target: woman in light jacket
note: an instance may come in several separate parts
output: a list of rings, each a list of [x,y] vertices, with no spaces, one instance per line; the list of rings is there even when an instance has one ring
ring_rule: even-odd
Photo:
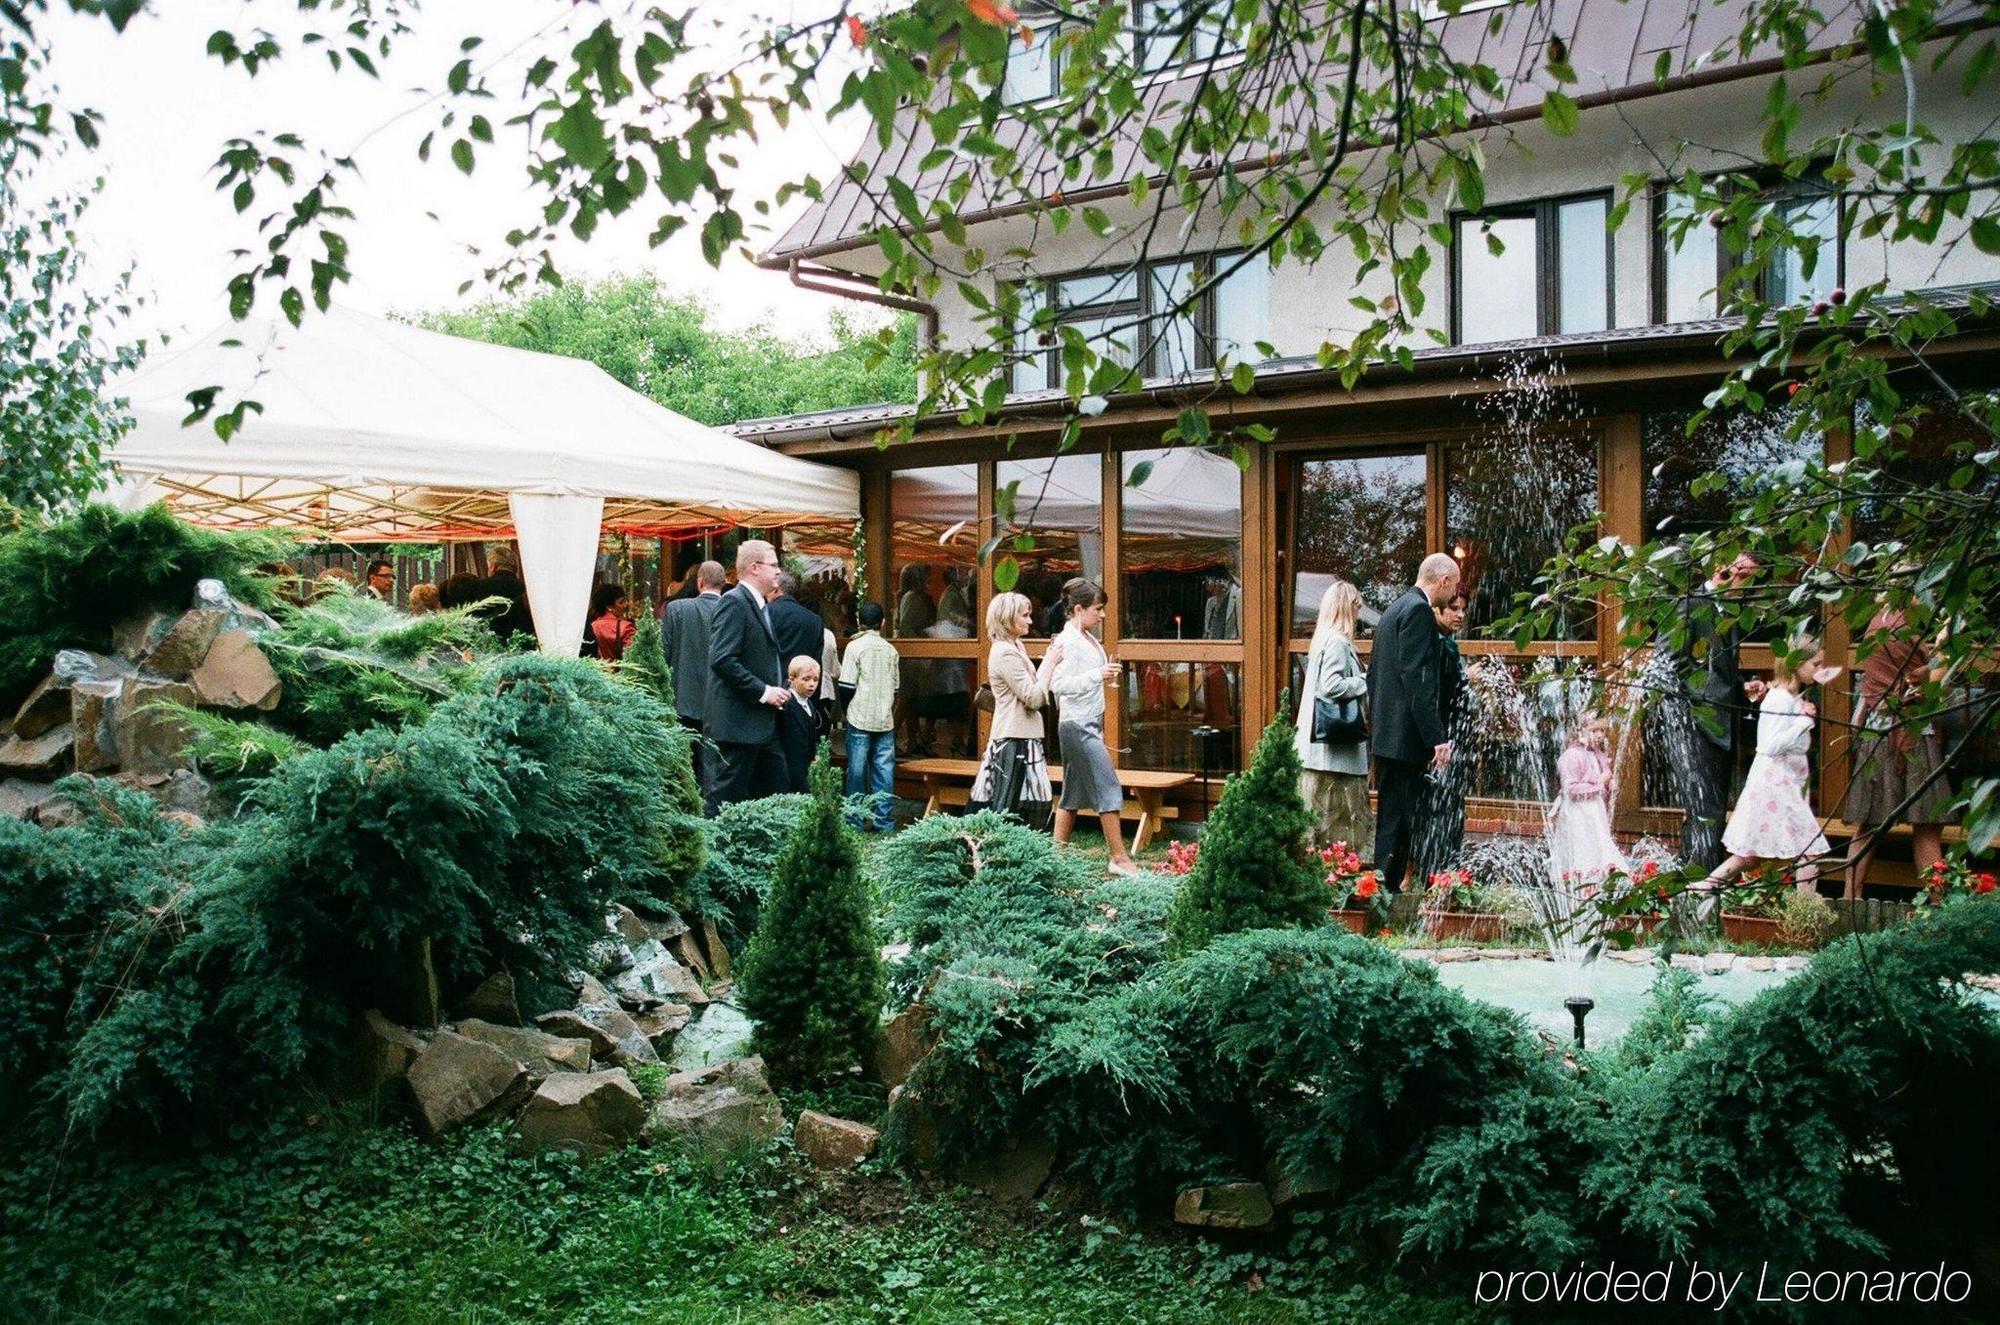
[[[1344,840],[1351,851],[1365,860],[1373,860],[1374,822],[1369,806],[1367,788],[1369,753],[1367,740],[1325,744],[1312,740],[1315,700],[1362,699],[1365,711],[1366,675],[1354,645],[1354,632],[1362,598],[1350,582],[1335,580],[1323,594],[1308,656],[1298,709],[1296,744],[1302,763],[1301,792],[1316,821],[1318,838],[1323,845]]]
[[[1043,743],[1044,724],[1041,712],[1049,700],[1048,674],[1054,664],[1046,656],[1038,669],[1021,641],[1034,627],[1033,605],[1024,594],[1009,592],[994,595],[987,612],[987,626],[993,642],[988,657],[988,679],[994,702],[989,739],[972,788],[968,809],[1010,812],[1033,828],[1047,826],[1052,793]]]
[[[1044,662],[1050,665],[1047,685],[1059,704],[1058,738],[1065,775],[1062,796],[1055,815],[1054,836],[1058,843],[1068,843],[1079,811],[1096,815],[1107,844],[1110,874],[1125,876],[1138,874],[1138,867],[1124,847],[1120,816],[1125,794],[1103,739],[1106,686],[1118,676],[1119,667],[1109,660],[1094,632],[1102,626],[1106,596],[1096,583],[1078,577],[1065,584],[1062,599],[1066,625],[1050,646]]]

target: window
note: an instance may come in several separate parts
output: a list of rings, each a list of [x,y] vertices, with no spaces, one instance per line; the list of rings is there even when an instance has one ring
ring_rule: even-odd
[[[1227,0],[1132,0],[1119,45],[1136,60],[1141,73],[1151,74],[1236,54],[1239,46],[1226,34],[1231,7]],[[1068,63],[1077,56],[1060,37],[1065,28],[1076,29],[1033,5],[1020,6],[1025,20],[1035,33],[1031,44],[1010,43],[1002,86],[1002,103],[1010,106],[1031,104],[1060,96]]]
[[[1721,528],[1736,505],[1753,497],[1762,476],[1782,466],[1820,456],[1823,443],[1817,434],[1790,436],[1794,415],[1789,408],[1775,408],[1760,414],[1741,410],[1713,413],[1689,434],[1690,412],[1648,412],[1642,422],[1643,463],[1645,467],[1644,516],[1647,537],[1675,538]],[[1697,495],[1690,490],[1695,481],[1707,473],[1720,473],[1728,480],[1723,487]]]
[[[1417,567],[1426,553],[1427,465],[1424,453],[1311,459],[1301,463],[1296,490],[1293,538],[1292,633],[1301,638],[1311,636],[1322,596],[1337,577],[1355,584],[1364,599],[1368,624],[1414,582]]]
[[[1214,271],[1228,267],[1235,255],[1223,254],[1180,258],[1110,271],[1040,278],[1022,283],[1010,387],[1017,393],[1062,387],[1066,371],[1060,337],[1036,327],[1037,314],[1053,306],[1053,327],[1074,327],[1096,353],[1114,362],[1138,367],[1140,377],[1182,377],[1210,371],[1220,357],[1254,362],[1262,358],[1257,346],[1267,336],[1269,271],[1264,261],[1246,262],[1187,307],[1173,312]]]
[[[975,634],[974,609],[979,531],[977,466],[969,464],[897,471],[890,478],[889,504],[892,524],[891,585],[878,590],[889,613],[890,633],[898,637],[969,639]]]
[[[1663,183],[1654,188],[1653,267],[1653,321],[1668,323],[1718,317],[1716,291],[1723,278],[1744,256],[1724,242],[1716,227],[1688,220],[1694,210],[1689,198]],[[1817,170],[1799,178],[1771,180],[1763,192],[1794,235],[1815,240],[1810,259],[1802,248],[1771,255],[1755,295],[1774,305],[1810,301],[1844,283],[1843,213],[1840,196]],[[1725,199],[1739,192],[1740,186],[1724,179],[1716,186]]]
[[[1035,636],[1051,636],[1061,630],[1065,618],[1061,602],[1062,585],[1071,577],[1080,575],[1102,584],[1104,574],[1102,516],[1103,464],[1101,456],[1074,453],[1045,459],[1000,461],[994,466],[996,496],[1013,487],[1011,530],[1033,537],[1032,549],[1016,549],[1010,540],[1003,555],[1013,555],[1020,569],[1015,589],[1029,597],[1035,607]]]
[[[1195,447],[1127,451],[1121,456],[1120,587],[1120,633],[1129,638],[1231,640],[1241,638],[1241,586],[1238,574],[1242,531],[1242,473],[1231,460]]]
[[[1569,531],[1599,513],[1599,469],[1595,439],[1572,434],[1527,435],[1502,429],[1475,438],[1453,439],[1443,446],[1447,545],[1462,568],[1462,583],[1469,597],[1465,635],[1473,636],[1514,610],[1520,595],[1533,593],[1544,565],[1568,542]],[[1585,604],[1562,621],[1562,638],[1578,640],[1594,637],[1595,605]]]
[[[1606,193],[1537,201],[1454,218],[1454,341],[1461,344],[1476,344],[1554,334],[1600,331],[1612,323],[1611,238],[1607,223],[1610,196]]]
[[[1241,665],[1234,662],[1196,662],[1146,659],[1125,661],[1118,689],[1106,694],[1111,704],[1123,699],[1123,767],[1221,775],[1239,768]]]

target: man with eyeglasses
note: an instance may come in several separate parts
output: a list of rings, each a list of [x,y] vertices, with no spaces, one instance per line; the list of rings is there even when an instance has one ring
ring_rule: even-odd
[[[780,565],[773,545],[763,540],[745,540],[736,551],[737,584],[721,597],[711,628],[709,664],[712,679],[704,734],[717,748],[720,761],[707,808],[711,817],[721,805],[763,797],[784,790],[785,772],[778,741],[778,712],[792,697],[784,685],[781,655],[766,606],[776,590]]]

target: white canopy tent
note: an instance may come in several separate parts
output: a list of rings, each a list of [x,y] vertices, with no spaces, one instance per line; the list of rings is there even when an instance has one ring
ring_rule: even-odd
[[[778,527],[806,521],[858,519],[860,486],[854,472],[784,456],[666,410],[587,362],[443,335],[335,308],[296,327],[267,319],[228,324],[181,351],[156,358],[122,384],[137,423],[110,455],[120,475],[113,499],[131,508],[163,499],[182,518],[212,528],[279,528],[345,542],[518,540],[537,633],[547,651],[569,652],[581,636],[601,530],[653,535],[732,524]],[[213,385],[221,402],[255,401],[240,431],[224,442],[207,421],[184,427],[189,393]]]

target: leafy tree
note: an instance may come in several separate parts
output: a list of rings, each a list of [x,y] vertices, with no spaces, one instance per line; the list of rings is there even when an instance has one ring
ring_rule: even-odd
[[[886,989],[871,894],[860,872],[858,841],[845,819],[837,774],[824,747],[812,770],[812,797],[777,862],[771,891],[745,958],[741,981],[743,1009],[756,1020],[752,1043],[777,1075],[796,1080],[818,1080],[866,1058],[879,1023]]]
[[[1169,937],[1175,954],[1193,953],[1221,934],[1272,927],[1311,926],[1325,921],[1329,900],[1323,877],[1313,866],[1310,845],[1312,819],[1299,790],[1301,766],[1294,743],[1294,725],[1284,716],[1281,702],[1279,717],[1264,730],[1247,769],[1230,777],[1204,835],[1201,852],[1169,915]]]
[[[753,418],[916,398],[916,319],[903,314],[893,326],[870,331],[840,312],[831,317],[828,345],[793,339],[762,325],[743,332],[725,332],[710,325],[711,311],[699,300],[671,294],[649,273],[570,285],[520,298],[488,301],[467,310],[427,313],[419,321],[432,329],[512,347],[566,355],[592,361],[625,385],[696,421],[718,426]]]

